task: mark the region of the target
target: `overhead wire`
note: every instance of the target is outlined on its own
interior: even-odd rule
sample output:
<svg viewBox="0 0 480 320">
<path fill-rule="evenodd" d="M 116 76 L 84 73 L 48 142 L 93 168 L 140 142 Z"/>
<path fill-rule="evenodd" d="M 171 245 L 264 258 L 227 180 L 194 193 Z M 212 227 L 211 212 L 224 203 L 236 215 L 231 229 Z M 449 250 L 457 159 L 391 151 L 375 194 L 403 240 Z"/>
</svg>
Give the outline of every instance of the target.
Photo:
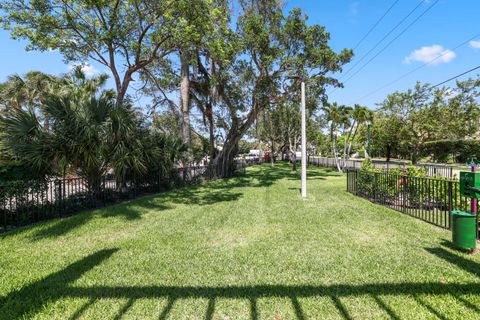
<svg viewBox="0 0 480 320">
<path fill-rule="evenodd" d="M 340 76 L 339 80 L 340 80 L 346 76 L 372 52 L 401 25 L 406 20 L 422 5 L 424 1 L 422 0 L 418 3 L 418 4 L 391 29 L 366 53 L 351 67 L 343 74 Z"/>
<path fill-rule="evenodd" d="M 360 45 L 371 33 L 385 17 L 393 8 L 400 0 L 397 0 L 393 2 L 393 3 L 383 14 L 375 23 L 367 32 L 357 43 L 354 47 L 353 50 L 354 50 L 360 46 Z"/>
<path fill-rule="evenodd" d="M 478 69 L 480 69 L 480 65 L 479 65 L 457 75 L 434 85 L 428 88 L 430 89 L 430 90 L 440 86 L 457 78 L 474 71 Z"/>
<path fill-rule="evenodd" d="M 407 31 L 421 18 L 436 5 L 439 1 L 440 0 L 437 0 L 434 2 L 428 7 L 416 18 L 409 24 L 395 37 L 389 42 L 369 60 L 359 69 L 346 80 L 343 82 L 346 83 L 356 75 L 367 66 L 377 57 L 383 52 L 395 41 Z"/>
<path fill-rule="evenodd" d="M 415 69 L 411 70 L 391 81 L 372 91 L 365 95 L 360 97 L 357 101 L 360 101 L 394 84 L 410 75 L 427 66 L 453 51 L 463 46 L 471 41 L 476 38 L 480 37 L 480 33 L 479 33 L 460 43 L 454 47 L 448 50 L 446 50 L 441 54 L 430 60 L 415 68 Z"/>
</svg>

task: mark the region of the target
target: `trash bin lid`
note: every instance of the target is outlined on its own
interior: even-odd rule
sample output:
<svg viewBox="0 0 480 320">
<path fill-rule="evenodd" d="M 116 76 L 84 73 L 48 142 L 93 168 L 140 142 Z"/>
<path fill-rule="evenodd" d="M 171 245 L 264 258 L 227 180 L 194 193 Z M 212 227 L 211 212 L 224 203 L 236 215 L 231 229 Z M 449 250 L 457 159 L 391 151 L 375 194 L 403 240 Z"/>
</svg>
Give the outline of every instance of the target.
<svg viewBox="0 0 480 320">
<path fill-rule="evenodd" d="M 451 211 L 451 214 L 454 215 L 458 216 L 471 217 L 475 215 L 473 213 L 459 210 L 455 210 Z"/>
</svg>

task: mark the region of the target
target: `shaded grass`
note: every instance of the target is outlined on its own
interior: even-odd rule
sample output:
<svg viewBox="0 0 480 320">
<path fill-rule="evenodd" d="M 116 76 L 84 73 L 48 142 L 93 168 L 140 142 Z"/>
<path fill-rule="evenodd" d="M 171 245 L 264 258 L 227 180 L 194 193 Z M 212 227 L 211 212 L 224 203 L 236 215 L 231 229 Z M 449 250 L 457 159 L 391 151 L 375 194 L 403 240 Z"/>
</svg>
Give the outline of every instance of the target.
<svg viewBox="0 0 480 320">
<path fill-rule="evenodd" d="M 355 197 L 345 192 L 345 177 L 325 169 L 309 168 L 308 200 L 302 201 L 298 191 L 299 177 L 285 165 L 267 166 L 249 168 L 247 176 L 187 188 L 26 228 L 0 237 L 0 318 L 77 319 L 364 319 L 378 318 L 411 319 L 473 319 L 478 316 L 480 303 L 480 258 L 455 251 L 449 245 L 449 232 Z"/>
</svg>

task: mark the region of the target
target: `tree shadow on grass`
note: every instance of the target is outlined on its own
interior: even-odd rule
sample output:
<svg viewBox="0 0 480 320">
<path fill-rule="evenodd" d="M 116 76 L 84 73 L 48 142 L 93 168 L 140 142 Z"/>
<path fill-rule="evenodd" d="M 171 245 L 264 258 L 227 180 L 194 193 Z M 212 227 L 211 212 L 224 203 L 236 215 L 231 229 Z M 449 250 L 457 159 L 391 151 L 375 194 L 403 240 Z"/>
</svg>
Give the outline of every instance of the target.
<svg viewBox="0 0 480 320">
<path fill-rule="evenodd" d="M 100 216 L 104 218 L 118 217 L 122 217 L 128 220 L 136 220 L 141 219 L 141 214 L 147 210 L 155 210 L 162 211 L 173 208 L 173 207 L 164 203 L 172 203 L 204 206 L 226 201 L 236 201 L 242 196 L 243 192 L 235 192 L 231 190 L 249 186 L 252 187 L 268 187 L 286 175 L 284 170 L 262 170 L 253 171 L 247 176 L 243 176 L 207 183 L 203 185 L 190 186 L 170 191 L 161 194 L 147 196 L 127 203 L 123 203 L 104 208 L 83 212 L 54 221 L 50 221 L 46 222 L 38 228 L 30 238 L 33 241 L 61 236 L 65 235 L 79 227 L 86 224 L 98 214 L 98 210 L 104 211 Z M 28 226 L 0 236 L 3 238 L 10 236 L 29 230 L 32 226 Z"/>
<path fill-rule="evenodd" d="M 413 283 L 379 283 L 360 285 L 337 284 L 331 285 L 268 285 L 224 286 L 97 286 L 82 287 L 73 286 L 74 282 L 109 258 L 118 249 L 108 249 L 99 251 L 83 258 L 61 270 L 54 273 L 36 282 L 10 293 L 0 301 L 0 318 L 5 319 L 30 318 L 43 310 L 47 305 L 66 298 L 87 299 L 85 303 L 72 313 L 71 319 L 78 319 L 91 306 L 99 299 L 125 299 L 126 303 L 121 307 L 113 318 L 121 319 L 137 299 L 161 299 L 167 301 L 160 315 L 159 319 L 166 319 L 176 303 L 180 303 L 186 299 L 194 299 L 209 300 L 204 312 L 205 319 L 212 319 L 215 312 L 215 304 L 217 299 L 245 299 L 250 305 L 250 319 L 257 320 L 259 312 L 257 301 L 263 298 L 285 298 L 289 299 L 297 319 L 302 320 L 307 318 L 299 299 L 310 297 L 323 297 L 330 298 L 339 315 L 346 319 L 352 319 L 347 306 L 342 300 L 351 297 L 371 297 L 385 313 L 395 319 L 400 319 L 397 313 L 382 300 L 381 296 L 403 296 L 411 298 L 434 315 L 442 315 L 433 305 L 427 305 L 420 295 L 431 295 L 458 296 L 468 294 L 479 295 L 478 283 L 446 284 L 435 282 Z M 478 308 L 471 303 L 463 304 L 473 312 L 477 312 Z M 459 260 L 459 267 L 464 268 L 463 261 Z"/>
<path fill-rule="evenodd" d="M 239 199 L 244 193 L 238 192 L 233 192 L 231 191 L 212 188 L 204 188 L 190 188 L 180 189 L 167 195 L 163 198 L 168 202 L 180 204 L 192 205 L 199 206 L 210 205 L 215 204 L 221 202 L 226 202 L 235 201 Z"/>
<path fill-rule="evenodd" d="M 110 207 L 84 212 L 54 221 L 47 222 L 46 225 L 41 226 L 31 237 L 32 241 L 35 241 L 47 238 L 51 238 L 65 235 L 79 227 L 86 224 L 97 216 L 104 218 L 113 218 L 113 217 L 126 219 L 128 221 L 141 219 L 141 216 L 145 209 L 166 210 L 172 207 L 160 204 L 153 205 L 152 196 L 149 196 L 129 203 L 118 204 Z M 103 211 L 103 213 L 99 214 L 98 210 Z"/>
<path fill-rule="evenodd" d="M 194 186 L 180 189 L 165 194 L 161 197 L 166 200 L 175 203 L 193 205 L 211 205 L 219 202 L 232 201 L 236 201 L 243 195 L 242 188 L 266 188 L 271 186 L 280 180 L 284 179 L 293 180 L 300 180 L 299 171 L 292 171 L 290 166 L 284 163 L 280 163 L 272 167 L 266 163 L 260 167 L 255 167 L 248 171 L 247 176 L 240 176 L 229 179 L 221 180 L 209 183 L 199 186 Z M 308 180 L 319 179 L 325 180 L 329 176 L 339 176 L 339 174 L 320 171 L 308 171 Z"/>
<path fill-rule="evenodd" d="M 31 237 L 32 241 L 61 236 L 66 234 L 78 227 L 87 223 L 92 219 L 92 215 L 96 213 L 93 212 L 85 212 L 76 215 L 54 221 L 47 222 L 46 224 L 37 229 L 35 233 Z"/>
<path fill-rule="evenodd" d="M 201 185 L 192 186 L 175 190 L 164 194 L 159 197 L 168 203 L 170 202 L 179 204 L 196 205 L 201 206 L 206 205 L 210 205 L 221 202 L 225 202 L 236 201 L 240 199 L 244 192 L 243 188 L 266 188 L 271 186 L 281 179 L 295 178 L 296 173 L 290 171 L 288 167 L 282 165 L 271 167 L 264 165 L 260 167 L 256 167 L 248 171 L 247 175 L 234 177 L 229 179 L 218 180 Z"/>
<path fill-rule="evenodd" d="M 141 218 L 142 212 L 146 209 L 153 209 L 162 211 L 173 207 L 158 202 L 161 201 L 166 203 L 196 205 L 201 206 L 206 205 L 210 205 L 221 202 L 227 202 L 239 200 L 243 194 L 242 188 L 267 188 L 282 179 L 299 180 L 299 173 L 292 171 L 290 165 L 283 163 L 278 163 L 273 167 L 266 165 L 252 168 L 248 170 L 246 176 L 239 176 L 227 179 L 210 182 L 203 185 L 190 186 L 170 191 L 160 194 L 148 196 L 126 203 L 114 205 L 109 207 L 86 212 L 79 213 L 53 222 L 45 222 L 46 224 L 38 229 L 31 238 L 33 242 L 41 239 L 61 236 L 66 234 L 87 223 L 97 214 L 97 210 L 105 211 L 100 215 L 105 218 L 114 217 L 123 217 L 128 220 L 136 220 Z M 320 171 L 314 170 L 309 170 L 309 179 L 324 179 L 329 176 L 338 176 L 338 173 L 331 171 L 324 170 Z M 2 238 L 20 233 L 31 228 L 31 226 L 26 227 L 10 232 L 1 236 Z"/>
<path fill-rule="evenodd" d="M 343 175 L 342 174 L 335 171 L 330 170 L 326 170 L 322 168 L 322 171 L 319 171 L 315 170 L 315 171 L 308 169 L 307 172 L 307 181 L 310 180 L 325 180 L 329 177 L 340 177 Z M 291 171 L 294 173 L 287 178 L 290 180 L 300 180 L 300 176 L 301 172 L 299 171 Z"/>
</svg>

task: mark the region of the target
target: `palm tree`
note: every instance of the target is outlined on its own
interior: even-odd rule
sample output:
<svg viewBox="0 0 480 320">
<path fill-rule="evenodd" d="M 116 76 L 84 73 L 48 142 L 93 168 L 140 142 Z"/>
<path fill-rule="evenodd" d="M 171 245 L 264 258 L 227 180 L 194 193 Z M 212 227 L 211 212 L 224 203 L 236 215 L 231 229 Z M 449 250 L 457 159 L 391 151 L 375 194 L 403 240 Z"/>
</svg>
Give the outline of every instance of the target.
<svg viewBox="0 0 480 320">
<path fill-rule="evenodd" d="M 351 111 L 352 125 L 351 123 L 350 129 L 345 142 L 344 151 L 344 160 L 350 155 L 350 151 L 360 126 L 368 121 L 371 121 L 373 117 L 373 112 L 366 107 L 362 106 L 356 103 Z"/>
<path fill-rule="evenodd" d="M 106 132 L 104 123 L 112 108 L 111 101 L 103 98 L 83 101 L 64 96 L 63 97 L 51 96 L 45 103 L 43 111 L 51 121 L 51 126 L 48 130 L 41 124 L 37 115 L 31 107 L 26 110 L 20 109 L 15 109 L 8 112 L 1 122 L 5 135 L 5 147 L 27 164 L 47 175 L 59 173 L 64 173 L 69 165 L 74 169 L 80 168 L 80 175 L 86 179 L 89 189 L 94 190 L 98 183 L 97 181 L 106 169 L 106 162 L 102 155 L 104 145 L 101 141 Z"/>
<path fill-rule="evenodd" d="M 51 125 L 48 130 L 41 124 L 36 113 L 30 107 L 26 110 L 20 109 L 12 109 L 1 119 L 0 123 L 5 134 L 5 147 L 27 164 L 46 175 L 62 173 L 69 168 L 75 170 L 79 169 L 79 175 L 85 178 L 88 188 L 92 192 L 96 192 L 100 186 L 101 177 L 109 167 L 113 167 L 118 175 L 124 179 L 128 169 L 140 171 L 146 169 L 143 160 L 142 147 L 138 140 L 138 126 L 130 108 L 117 107 L 114 96 L 104 93 L 98 97 L 92 96 L 87 99 L 83 96 L 71 95 L 51 96 L 46 100 L 43 111 L 51 120 Z"/>
<path fill-rule="evenodd" d="M 102 74 L 89 78 L 87 76 L 83 71 L 81 66 L 75 66 L 70 73 L 65 74 L 58 79 L 58 84 L 56 88 L 58 90 L 57 94 L 74 94 L 82 98 L 88 98 L 98 93 L 105 85 L 108 79 L 108 74 Z M 113 91 L 109 92 L 108 94 L 114 94 Z M 105 95 L 107 91 L 103 91 Z"/>
<path fill-rule="evenodd" d="M 183 147 L 180 141 L 174 137 L 162 136 L 155 133 L 148 127 L 142 115 L 127 102 L 120 107 L 115 102 L 115 95 L 110 91 L 98 91 L 107 79 L 102 76 L 87 79 L 79 69 L 52 82 L 48 94 L 41 93 L 42 99 L 30 98 L 35 95 L 28 95 L 29 90 L 23 90 L 28 87 L 21 83 L 24 79 L 20 77 L 12 78 L 8 86 L 13 86 L 14 80 L 18 82 L 22 95 L 12 96 L 18 107 L 7 109 L 0 117 L 1 143 L 9 153 L 44 176 L 64 174 L 67 169 L 78 170 L 80 176 L 84 177 L 89 191 L 94 194 L 99 190 L 102 175 L 111 167 L 118 178 L 120 188 L 124 188 L 127 175 L 147 175 L 150 168 L 157 173 L 171 171 L 176 157 Z M 44 125 L 42 118 L 49 119 L 49 126 Z M 38 105 L 41 105 L 41 114 L 36 110 Z M 28 101 L 41 101 L 41 104 L 27 102 Z"/>
<path fill-rule="evenodd" d="M 0 96 L 7 108 L 13 108 L 18 109 L 24 107 L 36 107 L 40 106 L 44 103 L 53 83 L 55 82 L 55 77 L 38 71 L 33 71 L 26 73 L 23 78 L 20 75 L 16 74 L 9 76 L 3 86 Z"/>
<path fill-rule="evenodd" d="M 50 95 L 70 95 L 73 93 L 87 97 L 97 92 L 105 85 L 108 75 L 101 75 L 88 79 L 80 66 L 73 68 L 72 72 L 67 74 L 60 78 L 37 71 L 31 71 L 22 76 L 15 74 L 8 77 L 6 82 L 2 84 L 0 91 L 0 104 L 4 104 L 6 109 L 11 109 L 32 108 L 33 111 L 38 111 L 42 117 L 38 119 L 48 131 L 50 119 L 43 109 L 47 100 Z"/>
<path fill-rule="evenodd" d="M 342 172 L 341 166 L 339 162 L 337 148 L 337 141 L 336 132 L 340 125 L 345 126 L 345 125 L 349 119 L 348 115 L 351 108 L 343 105 L 338 105 L 335 101 L 334 103 L 324 105 L 321 109 L 324 111 L 327 122 L 330 123 L 330 130 L 329 130 L 332 152 L 334 156 L 337 168 L 339 172 Z"/>
</svg>

